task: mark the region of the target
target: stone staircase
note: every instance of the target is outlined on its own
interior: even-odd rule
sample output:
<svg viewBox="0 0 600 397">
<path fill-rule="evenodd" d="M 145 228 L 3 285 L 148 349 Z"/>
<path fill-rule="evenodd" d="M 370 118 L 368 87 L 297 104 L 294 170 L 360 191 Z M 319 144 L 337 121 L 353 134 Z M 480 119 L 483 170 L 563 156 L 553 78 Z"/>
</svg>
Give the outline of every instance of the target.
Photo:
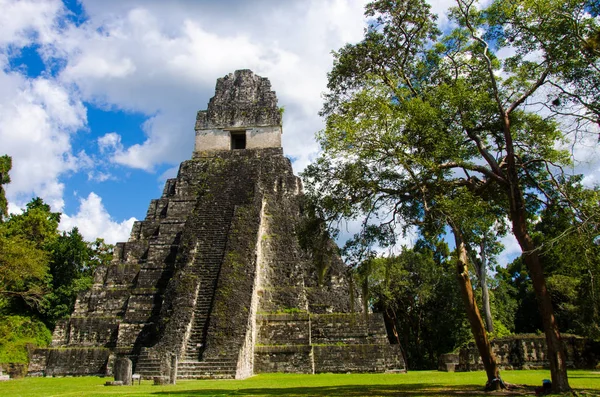
<svg viewBox="0 0 600 397">
<path fill-rule="evenodd" d="M 226 358 L 221 358 L 217 359 L 207 359 L 201 362 L 195 361 L 183 361 L 178 364 L 178 379 L 234 379 L 236 374 L 237 364 L 237 358 L 230 359 Z"/>
<path fill-rule="evenodd" d="M 134 372 L 141 375 L 145 379 L 151 379 L 155 376 L 161 376 L 160 365 L 160 359 L 150 356 L 147 348 L 143 348 L 139 356 Z"/>
<path fill-rule="evenodd" d="M 190 272 L 199 278 L 199 289 L 193 313 L 191 332 L 186 343 L 184 357 L 184 362 L 201 361 L 201 356 L 205 346 L 207 328 L 213 303 L 218 278 L 227 240 L 227 235 L 233 214 L 233 209 L 225 208 L 220 211 L 213 211 L 203 213 L 197 220 L 197 230 L 195 230 L 197 236 L 196 255 Z"/>
</svg>

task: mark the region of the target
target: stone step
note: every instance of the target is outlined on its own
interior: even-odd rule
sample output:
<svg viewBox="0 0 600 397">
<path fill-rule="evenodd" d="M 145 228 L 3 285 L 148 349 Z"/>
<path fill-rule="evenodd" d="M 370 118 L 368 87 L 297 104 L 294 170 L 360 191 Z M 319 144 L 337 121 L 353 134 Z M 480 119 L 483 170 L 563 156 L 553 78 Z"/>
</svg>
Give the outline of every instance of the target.
<svg viewBox="0 0 600 397">
<path fill-rule="evenodd" d="M 235 373 L 231 374 L 232 373 L 225 373 L 223 374 L 178 374 L 178 379 L 185 380 L 190 379 L 188 380 L 197 379 L 235 379 Z"/>
<path fill-rule="evenodd" d="M 235 376 L 236 368 L 214 369 L 216 368 L 190 369 L 182 369 L 178 368 L 178 375 L 211 375 L 226 374 L 230 374 Z"/>
<path fill-rule="evenodd" d="M 231 373 L 235 374 L 237 368 L 234 366 L 229 366 L 227 367 L 188 367 L 184 368 L 178 367 L 178 373 L 185 374 L 185 373 L 190 374 L 200 374 Z"/>
<path fill-rule="evenodd" d="M 183 360 L 179 362 L 179 365 L 192 365 L 196 366 L 200 365 L 221 364 L 227 364 L 236 365 L 237 361 L 235 358 L 222 358 L 220 359 L 214 358 L 210 359 L 207 359 L 203 361 L 199 362 L 200 361 L 187 361 Z"/>
<path fill-rule="evenodd" d="M 178 368 L 178 374 L 207 374 L 230 373 L 235 374 L 237 369 L 234 367 L 198 367 L 194 368 L 190 367 L 186 368 Z"/>
</svg>

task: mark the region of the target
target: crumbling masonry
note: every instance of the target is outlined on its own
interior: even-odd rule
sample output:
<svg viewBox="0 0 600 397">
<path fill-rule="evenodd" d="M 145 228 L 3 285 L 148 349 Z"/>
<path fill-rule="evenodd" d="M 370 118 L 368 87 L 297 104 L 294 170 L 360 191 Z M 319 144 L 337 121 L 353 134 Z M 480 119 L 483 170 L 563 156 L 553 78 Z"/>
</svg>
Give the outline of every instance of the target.
<svg viewBox="0 0 600 397">
<path fill-rule="evenodd" d="M 244 378 L 260 372 L 294 372 L 298 373 L 399 371 L 404 369 L 399 347 L 388 342 L 381 315 L 362 313 L 340 258 L 335 254 L 321 278 L 308 253 L 300 248 L 298 237 L 302 216 L 302 188 L 281 148 L 281 113 L 269 81 L 245 69 L 218 79 L 215 96 L 210 100 L 207 110 L 198 112 L 196 124 L 196 143 L 193 158 L 181 164 L 177 178 L 168 180 L 161 198 L 151 201 L 145 220 L 134 223 L 129 242 L 117 244 L 111 266 L 97 269 L 92 289 L 78 297 L 73 315 L 56 327 L 51 348 L 35 350 L 30 366 L 30 374 L 65 375 L 109 374 L 115 357 L 126 356 L 134 361 L 134 372 L 146 377 L 166 376 L 176 369 L 178 378 Z"/>
</svg>

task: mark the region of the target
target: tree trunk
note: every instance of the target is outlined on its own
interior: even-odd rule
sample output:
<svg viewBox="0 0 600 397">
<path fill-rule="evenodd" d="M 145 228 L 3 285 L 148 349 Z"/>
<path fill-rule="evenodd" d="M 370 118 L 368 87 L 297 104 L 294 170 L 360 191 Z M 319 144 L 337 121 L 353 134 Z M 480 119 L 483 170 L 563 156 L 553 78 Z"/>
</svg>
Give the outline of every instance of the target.
<svg viewBox="0 0 600 397">
<path fill-rule="evenodd" d="M 408 372 L 408 360 L 406 352 L 403 345 L 400 340 L 400 338 L 397 329 L 397 316 L 394 310 L 387 308 L 384 315 L 388 318 L 388 322 L 392 327 L 392 332 L 395 338 L 398 345 L 399 345 L 404 362 L 406 372 Z M 389 314 L 391 310 L 391 315 Z"/>
<path fill-rule="evenodd" d="M 553 392 L 560 393 L 571 391 L 568 380 L 566 362 L 566 358 L 559 330 L 553 313 L 553 309 L 550 296 L 547 289 L 541 261 L 535 246 L 527 230 L 524 218 L 518 218 L 513 220 L 513 232 L 522 249 L 524 262 L 526 263 L 532 282 L 536 296 L 544 328 L 547 346 L 547 353 L 550 366 Z"/>
<path fill-rule="evenodd" d="M 487 285 L 487 260 L 485 252 L 485 242 L 482 240 L 480 248 L 481 263 L 479 268 L 478 275 L 479 280 L 482 291 L 482 301 L 485 318 L 484 316 L 487 332 L 493 334 L 494 330 L 493 322 L 490 305 L 489 292 Z"/>
<path fill-rule="evenodd" d="M 456 265 L 457 277 L 473 336 L 484 366 L 488 380 L 486 386 L 486 390 L 495 390 L 505 387 L 500 378 L 499 371 L 495 357 L 492 351 L 478 307 L 476 303 L 468 271 L 468 256 L 465 244 L 459 231 L 454 226 L 450 225 L 453 231 L 458 256 Z"/>
</svg>

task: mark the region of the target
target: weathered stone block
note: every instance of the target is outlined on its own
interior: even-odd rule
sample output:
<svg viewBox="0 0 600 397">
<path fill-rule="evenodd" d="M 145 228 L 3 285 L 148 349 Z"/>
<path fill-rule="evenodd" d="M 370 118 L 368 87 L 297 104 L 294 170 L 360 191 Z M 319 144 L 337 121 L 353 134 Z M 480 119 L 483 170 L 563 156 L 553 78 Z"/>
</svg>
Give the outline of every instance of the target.
<svg viewBox="0 0 600 397">
<path fill-rule="evenodd" d="M 156 299 L 156 291 L 150 289 L 145 291 L 146 293 L 142 295 L 142 290 L 135 290 L 138 294 L 130 296 L 127 304 L 127 308 L 123 319 L 128 322 L 139 322 L 143 323 L 148 322 L 152 314 L 152 313 Z"/>
<path fill-rule="evenodd" d="M 157 386 L 161 386 L 169 384 L 169 377 L 167 376 L 157 376 L 153 377 L 153 384 Z"/>
<path fill-rule="evenodd" d="M 121 381 L 123 385 L 132 385 L 132 361 L 128 358 L 120 357 L 115 360 L 114 369 L 114 377 L 115 381 Z"/>
<path fill-rule="evenodd" d="M 459 364 L 459 355 L 454 353 L 444 354 L 440 355 L 438 365 L 438 370 L 446 372 L 454 372 Z"/>
<path fill-rule="evenodd" d="M 128 288 L 132 285 L 140 269 L 140 264 L 124 263 L 117 263 L 119 264 L 113 262 L 113 264 L 107 268 L 107 270 L 104 282 L 103 288 L 107 287 L 112 288 L 122 286 Z"/>
<path fill-rule="evenodd" d="M 118 381 L 114 380 L 116 381 L 109 381 L 105 382 L 105 386 L 123 386 L 124 384 L 124 382 L 119 380 L 120 381 Z"/>
<path fill-rule="evenodd" d="M 117 347 L 123 348 L 128 347 L 133 347 L 137 340 L 141 332 L 147 324 L 143 323 L 127 323 L 123 322 L 119 324 L 118 330 L 117 343 Z"/>
<path fill-rule="evenodd" d="M 105 375 L 108 358 L 110 354 L 110 350 L 105 348 L 61 348 L 57 349 L 47 349 L 48 353 L 47 364 L 45 372 L 45 376 L 66 375 L 64 374 L 77 375 L 96 375 L 100 376 Z"/>
<path fill-rule="evenodd" d="M 116 345 L 117 333 L 119 322 L 116 317 L 71 317 L 70 322 L 68 340 L 68 346 L 96 346 L 111 347 Z"/>
<path fill-rule="evenodd" d="M 256 373 L 270 373 L 274 372 L 293 373 L 313 373 L 312 347 L 308 345 L 283 345 L 279 346 L 257 346 L 255 349 L 255 367 L 254 369 Z"/>
<path fill-rule="evenodd" d="M 357 372 L 398 372 L 404 370 L 404 366 L 400 350 L 398 345 L 369 345 L 365 344 L 357 345 L 336 345 L 314 346 L 313 349 L 315 368 L 315 373 L 325 373 L 330 372 L 334 373 Z"/>
<path fill-rule="evenodd" d="M 303 314 L 293 315 L 282 314 L 284 315 L 265 315 L 257 316 L 257 326 L 258 332 L 257 339 L 257 343 L 265 345 L 308 345 L 310 340 L 310 333 L 309 316 L 307 312 Z"/>
</svg>

